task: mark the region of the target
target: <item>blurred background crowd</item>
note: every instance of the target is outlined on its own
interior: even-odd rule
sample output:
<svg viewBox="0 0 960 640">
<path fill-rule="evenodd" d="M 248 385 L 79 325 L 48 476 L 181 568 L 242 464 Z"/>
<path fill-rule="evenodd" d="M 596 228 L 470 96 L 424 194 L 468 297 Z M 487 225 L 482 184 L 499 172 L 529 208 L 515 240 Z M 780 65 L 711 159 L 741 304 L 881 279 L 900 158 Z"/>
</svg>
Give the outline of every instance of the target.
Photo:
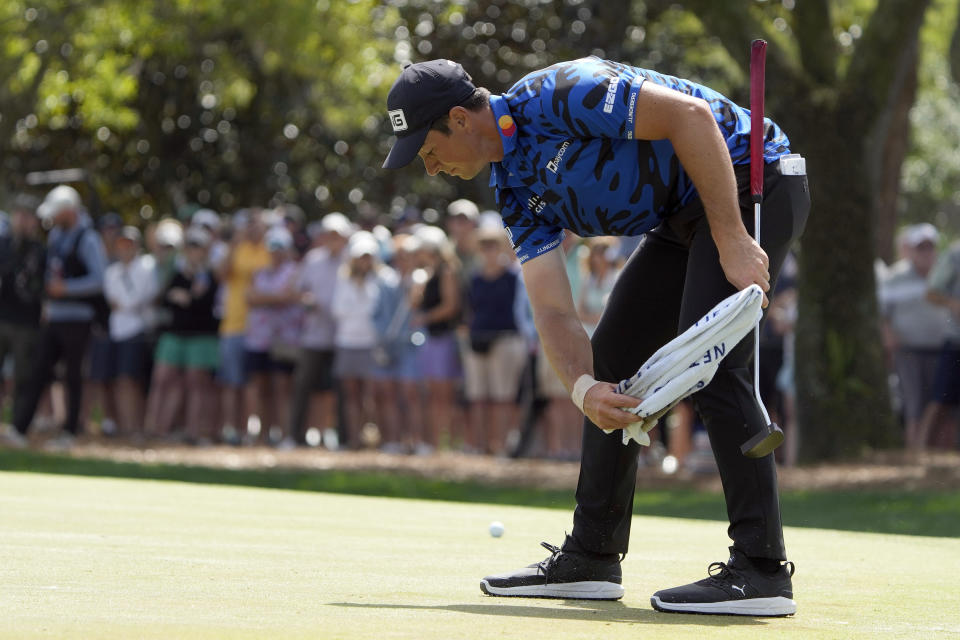
<svg viewBox="0 0 960 640">
<path fill-rule="evenodd" d="M 206 208 L 191 208 L 138 229 L 111 212 L 92 219 L 78 190 L 60 184 L 40 198 L 25 193 L 14 198 L 0 218 L 0 359 L 3 383 L 0 444 L 68 449 L 79 439 L 111 439 L 136 446 L 164 444 L 379 449 L 387 453 L 427 455 L 442 449 L 477 454 L 578 459 L 581 417 L 539 349 L 519 268 L 499 215 L 465 199 L 454 200 L 428 225 L 414 208 L 397 217 L 332 212 L 310 218 L 298 207 L 244 208 L 225 215 Z M 957 447 L 956 410 L 960 397 L 956 368 L 960 339 L 950 313 L 960 316 L 960 244 L 941 251 L 938 229 L 926 223 L 903 227 L 898 238 L 899 261 L 876 266 L 894 409 L 902 418 L 904 443 L 912 449 Z M 794 419 L 793 328 L 796 317 L 796 260 L 789 261 L 773 296 L 761 343 L 762 394 L 789 437 L 780 455 L 786 464 L 795 463 L 799 433 Z M 573 296 L 588 335 L 595 328 L 619 271 L 639 239 L 581 238 L 567 233 L 563 244 Z M 682 404 L 663 420 L 646 458 L 668 470 L 710 471 L 713 464 L 706 435 L 689 405 Z"/>
</svg>

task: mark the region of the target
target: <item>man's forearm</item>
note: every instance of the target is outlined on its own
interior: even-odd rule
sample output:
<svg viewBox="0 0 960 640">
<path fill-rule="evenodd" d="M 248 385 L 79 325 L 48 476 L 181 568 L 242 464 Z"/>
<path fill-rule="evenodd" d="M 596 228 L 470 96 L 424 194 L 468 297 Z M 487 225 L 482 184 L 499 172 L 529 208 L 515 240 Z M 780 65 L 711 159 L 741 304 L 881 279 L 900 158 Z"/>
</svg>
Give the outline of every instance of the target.
<svg viewBox="0 0 960 640">
<path fill-rule="evenodd" d="M 741 218 L 737 194 L 737 184 L 728 148 L 710 111 L 707 107 L 701 112 L 691 111 L 686 114 L 690 122 L 688 126 L 680 127 L 671 140 L 678 158 L 696 187 L 704 208 L 715 243 L 721 245 L 729 234 L 735 237 L 746 235 L 746 231 Z"/>
<path fill-rule="evenodd" d="M 550 311 L 534 313 L 534 320 L 545 354 L 562 382 L 568 391 L 572 391 L 577 379 L 584 374 L 593 375 L 593 356 L 590 341 L 579 319 L 575 316 Z"/>
</svg>

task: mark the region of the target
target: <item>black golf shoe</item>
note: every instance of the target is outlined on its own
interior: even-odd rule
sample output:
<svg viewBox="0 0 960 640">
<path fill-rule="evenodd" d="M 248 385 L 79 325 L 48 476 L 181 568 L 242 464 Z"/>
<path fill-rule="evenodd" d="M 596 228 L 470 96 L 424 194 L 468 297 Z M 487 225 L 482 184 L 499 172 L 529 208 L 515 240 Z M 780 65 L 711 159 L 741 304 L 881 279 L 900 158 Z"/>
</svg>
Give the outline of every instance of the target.
<svg viewBox="0 0 960 640">
<path fill-rule="evenodd" d="M 796 604 L 793 599 L 791 578 L 795 568 L 792 562 L 785 562 L 775 573 L 765 573 L 756 568 L 745 555 L 730 547 L 731 556 L 727 563 L 715 562 L 709 565 L 707 578 L 690 584 L 656 592 L 651 598 L 651 604 L 656 610 L 665 612 L 757 616 L 787 616 L 796 613 Z"/>
<path fill-rule="evenodd" d="M 603 600 L 615 600 L 623 597 L 622 576 L 620 564 L 621 558 L 618 554 L 595 555 L 563 550 L 544 541 L 542 545 L 552 554 L 542 561 L 528 566 L 515 572 L 485 577 L 480 584 L 482 592 L 492 596 L 505 596 L 574 599 Z"/>
</svg>

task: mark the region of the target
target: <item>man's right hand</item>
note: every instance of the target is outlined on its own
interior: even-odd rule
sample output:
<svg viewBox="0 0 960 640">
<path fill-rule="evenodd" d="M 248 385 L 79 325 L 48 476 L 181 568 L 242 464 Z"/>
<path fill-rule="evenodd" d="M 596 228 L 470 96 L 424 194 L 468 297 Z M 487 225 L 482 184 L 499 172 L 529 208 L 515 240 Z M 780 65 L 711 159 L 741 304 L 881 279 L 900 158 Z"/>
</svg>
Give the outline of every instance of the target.
<svg viewBox="0 0 960 640">
<path fill-rule="evenodd" d="M 770 290 L 769 259 L 766 253 L 755 240 L 744 231 L 741 233 L 715 234 L 715 242 L 717 246 L 721 266 L 728 281 L 738 290 L 742 290 L 756 283 L 764 292 L 762 305 L 765 309 L 769 303 L 766 293 Z"/>
<path fill-rule="evenodd" d="M 586 393 L 583 404 L 584 414 L 596 425 L 602 429 L 622 429 L 639 420 L 637 416 L 624 410 L 640 405 L 640 401 L 633 397 L 615 393 L 616 385 L 604 382 L 597 382 Z"/>
</svg>

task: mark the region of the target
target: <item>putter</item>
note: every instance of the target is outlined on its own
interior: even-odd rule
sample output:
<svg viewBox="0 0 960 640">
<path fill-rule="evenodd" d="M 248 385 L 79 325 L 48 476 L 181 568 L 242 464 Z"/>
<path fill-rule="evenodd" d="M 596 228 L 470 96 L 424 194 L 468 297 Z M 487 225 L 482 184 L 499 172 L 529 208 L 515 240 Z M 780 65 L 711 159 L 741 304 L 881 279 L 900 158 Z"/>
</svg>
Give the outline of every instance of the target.
<svg viewBox="0 0 960 640">
<path fill-rule="evenodd" d="M 750 62 L 751 156 L 750 165 L 752 198 L 754 205 L 754 239 L 760 244 L 760 219 L 764 174 L 764 93 L 766 41 L 759 39 L 752 41 Z M 754 394 L 766 425 L 761 431 L 741 445 L 741 451 L 744 456 L 751 458 L 760 458 L 772 453 L 784 440 L 784 434 L 781 428 L 771 420 L 759 393 L 759 320 L 754 328 Z"/>
</svg>

